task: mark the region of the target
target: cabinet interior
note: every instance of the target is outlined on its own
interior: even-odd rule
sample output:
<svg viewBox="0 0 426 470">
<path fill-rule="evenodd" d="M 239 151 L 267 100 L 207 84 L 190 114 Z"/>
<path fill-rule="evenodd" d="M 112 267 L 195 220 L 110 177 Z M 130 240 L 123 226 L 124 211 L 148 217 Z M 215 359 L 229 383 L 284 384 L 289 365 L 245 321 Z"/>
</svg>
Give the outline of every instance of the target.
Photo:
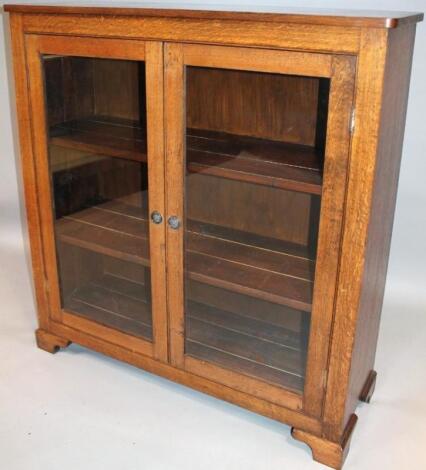
<svg viewBox="0 0 426 470">
<path fill-rule="evenodd" d="M 186 66 L 186 129 L 185 236 L 186 354 L 270 383 L 299 391 L 303 390 L 315 269 L 315 261 L 319 224 L 329 88 L 329 79 Z M 58 264 L 63 309 L 152 342 L 152 325 L 149 243 L 145 62 L 54 56 L 43 56 L 49 135 L 49 154 L 53 193 Z"/>
</svg>

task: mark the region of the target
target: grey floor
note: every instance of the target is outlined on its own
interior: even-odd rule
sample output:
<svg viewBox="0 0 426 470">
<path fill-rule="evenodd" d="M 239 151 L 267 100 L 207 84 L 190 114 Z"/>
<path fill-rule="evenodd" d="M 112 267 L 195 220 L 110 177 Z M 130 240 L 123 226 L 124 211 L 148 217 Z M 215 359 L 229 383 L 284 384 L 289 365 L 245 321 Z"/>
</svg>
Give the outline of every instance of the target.
<svg viewBox="0 0 426 470">
<path fill-rule="evenodd" d="M 0 245 L 0 470 L 79 470 L 186 469 L 304 470 L 326 468 L 312 461 L 308 448 L 290 438 L 288 427 L 180 386 L 74 345 L 54 356 L 36 348 L 33 331 L 36 326 L 34 307 L 25 259 L 21 245 L 10 240 Z M 345 469 L 426 469 L 426 366 L 426 302 L 411 303 L 403 292 L 389 288 L 386 297 L 377 360 L 379 379 L 375 395 L 370 405 L 363 405 L 358 408 L 359 421 Z"/>
</svg>

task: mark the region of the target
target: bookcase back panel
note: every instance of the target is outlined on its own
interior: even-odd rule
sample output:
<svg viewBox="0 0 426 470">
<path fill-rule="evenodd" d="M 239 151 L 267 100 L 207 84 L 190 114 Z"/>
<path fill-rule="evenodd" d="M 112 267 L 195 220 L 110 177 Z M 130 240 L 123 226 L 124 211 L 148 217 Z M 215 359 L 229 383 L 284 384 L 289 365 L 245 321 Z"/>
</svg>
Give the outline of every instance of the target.
<svg viewBox="0 0 426 470">
<path fill-rule="evenodd" d="M 44 59 L 45 69 L 44 69 L 46 84 L 49 90 L 47 97 L 48 101 L 48 117 L 50 125 L 77 119 L 82 119 L 96 115 L 105 117 L 132 120 L 138 122 L 146 123 L 145 66 L 144 62 L 122 60 L 98 59 L 90 59 L 78 57 L 56 56 L 50 56 Z"/>
<path fill-rule="evenodd" d="M 266 186 L 254 185 L 226 179 L 195 174 L 188 179 L 188 196 L 187 205 L 188 217 L 208 223 L 271 237 L 292 243 L 307 246 L 310 241 L 312 224 L 317 227 L 319 218 L 319 196 L 298 192 L 287 191 Z M 200 198 L 200 193 L 206 197 Z"/>
<path fill-rule="evenodd" d="M 88 117 L 94 113 L 93 63 L 87 59 L 76 57 L 54 56 L 45 56 L 44 61 L 44 72 L 47 94 L 46 93 L 47 105 L 47 116 L 49 125 L 55 125 L 67 121 Z"/>
<path fill-rule="evenodd" d="M 95 114 L 138 121 L 140 120 L 145 121 L 146 110 L 145 87 L 145 64 L 141 62 L 123 61 L 119 61 L 103 59 L 98 59 L 93 61 L 94 104 Z"/>
<path fill-rule="evenodd" d="M 315 145 L 319 83 L 319 78 L 301 77 L 233 70 L 211 69 L 191 66 L 187 71 L 187 124 L 189 128 L 205 129 L 307 145 L 311 146 Z"/>
</svg>

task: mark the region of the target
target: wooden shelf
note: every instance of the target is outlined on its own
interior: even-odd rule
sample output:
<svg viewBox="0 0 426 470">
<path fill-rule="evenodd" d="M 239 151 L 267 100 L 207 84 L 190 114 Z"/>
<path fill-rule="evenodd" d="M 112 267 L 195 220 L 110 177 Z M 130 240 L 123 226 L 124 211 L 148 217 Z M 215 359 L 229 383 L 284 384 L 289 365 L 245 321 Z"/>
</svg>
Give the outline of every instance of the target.
<svg viewBox="0 0 426 470">
<path fill-rule="evenodd" d="M 188 301 L 186 307 L 186 330 L 185 353 L 195 358 L 215 363 L 226 368 L 270 383 L 299 391 L 303 390 L 307 338 L 303 339 L 301 335 L 271 324 L 212 307 L 198 302 Z"/>
<path fill-rule="evenodd" d="M 105 274 L 101 279 L 93 281 L 75 290 L 69 297 L 64 300 L 64 309 L 109 327 L 114 328 L 129 334 L 147 339 L 152 341 L 152 317 L 150 304 L 146 302 L 144 285 L 111 275 Z"/>
<path fill-rule="evenodd" d="M 97 153 L 107 156 L 122 158 L 144 162 L 146 161 L 147 146 L 145 133 L 137 122 L 125 119 L 111 119 L 107 117 L 94 117 L 90 119 L 71 121 L 59 124 L 50 129 L 50 142 L 51 144 L 73 149 Z"/>
<path fill-rule="evenodd" d="M 314 148 L 306 146 L 216 132 L 192 129 L 188 129 L 187 136 L 187 144 L 189 164 L 188 168 L 190 172 L 206 174 L 231 179 L 313 194 L 321 194 L 322 180 L 320 169 L 320 157 Z"/>
<path fill-rule="evenodd" d="M 186 267 L 189 278 L 207 284 L 305 311 L 311 311 L 314 263 L 300 246 L 296 246 L 279 241 L 189 220 L 186 229 Z M 149 265 L 148 241 L 148 223 L 144 216 L 146 212 L 137 207 L 115 200 L 64 217 L 56 222 L 58 240 L 100 253 L 147 266 Z"/>
<path fill-rule="evenodd" d="M 306 146 L 202 130 L 188 129 L 187 140 L 188 170 L 193 173 L 198 173 L 313 194 L 321 194 L 322 177 L 321 172 L 321 157 L 314 148 Z M 145 131 L 134 121 L 95 117 L 90 119 L 68 122 L 57 125 L 51 129 L 51 144 L 100 154 L 108 156 L 129 159 L 145 163 L 147 149 Z"/>
</svg>

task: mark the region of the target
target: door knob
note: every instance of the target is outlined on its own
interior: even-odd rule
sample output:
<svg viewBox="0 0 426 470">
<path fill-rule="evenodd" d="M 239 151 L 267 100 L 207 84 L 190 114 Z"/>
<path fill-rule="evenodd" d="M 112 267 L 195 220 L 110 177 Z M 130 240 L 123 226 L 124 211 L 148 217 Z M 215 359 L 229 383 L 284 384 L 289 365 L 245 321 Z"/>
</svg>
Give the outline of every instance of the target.
<svg viewBox="0 0 426 470">
<path fill-rule="evenodd" d="M 160 212 L 157 211 L 153 211 L 151 214 L 151 220 L 156 224 L 161 224 L 163 220 L 163 218 Z"/>
<path fill-rule="evenodd" d="M 175 230 L 177 230 L 180 226 L 180 221 L 178 217 L 176 216 L 170 216 L 168 219 L 168 223 L 169 227 Z"/>
</svg>

